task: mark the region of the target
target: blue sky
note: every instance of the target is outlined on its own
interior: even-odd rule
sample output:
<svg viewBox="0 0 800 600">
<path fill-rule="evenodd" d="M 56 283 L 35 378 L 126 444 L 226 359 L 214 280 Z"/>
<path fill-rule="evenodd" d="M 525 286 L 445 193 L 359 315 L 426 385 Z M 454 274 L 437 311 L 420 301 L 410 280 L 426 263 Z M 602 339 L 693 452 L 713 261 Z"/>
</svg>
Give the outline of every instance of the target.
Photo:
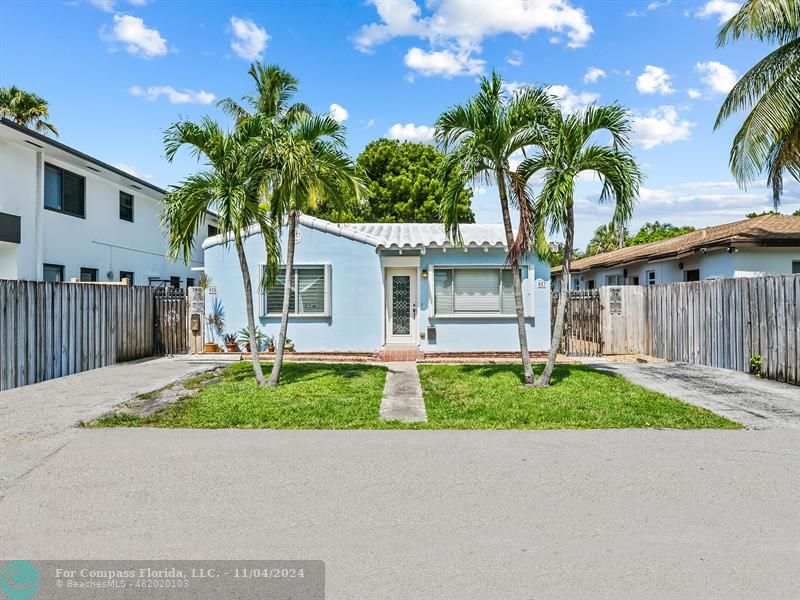
<svg viewBox="0 0 800 600">
<path fill-rule="evenodd" d="M 16 84 L 46 97 L 63 142 L 167 187 L 198 167 L 185 155 L 171 165 L 163 160 L 162 131 L 180 116 L 195 118 L 207 113 L 225 121 L 214 102 L 224 96 L 239 97 L 250 90 L 246 70 L 252 59 L 279 64 L 300 78 L 300 99 L 319 111 L 331 111 L 347 125 L 350 152 L 355 156 L 371 140 L 385 135 L 429 142 L 433 122 L 442 110 L 476 92 L 478 76 L 497 68 L 512 87 L 526 82 L 551 85 L 567 111 L 592 102 L 619 102 L 632 109 L 635 151 L 647 176 L 631 229 L 653 219 L 702 226 L 737 220 L 747 212 L 771 208 L 769 191 L 760 183 L 740 191 L 730 177 L 726 159 L 738 119 L 714 133 L 714 118 L 727 89 L 768 49 L 750 42 L 719 49 L 714 42 L 720 21 L 738 7 L 734 0 L 581 2 L 577 0 L 520 0 L 469 2 L 462 0 L 383 0 L 363 2 L 220 2 L 153 0 L 5 1 L 0 85 Z M 609 220 L 610 212 L 594 203 L 600 186 L 588 180 L 578 186 L 577 243 L 584 246 L 595 227 Z M 493 188 L 477 188 L 473 205 L 479 222 L 499 222 L 498 202 Z M 800 188 L 792 181 L 784 201 L 785 212 L 800 208 Z"/>
</svg>

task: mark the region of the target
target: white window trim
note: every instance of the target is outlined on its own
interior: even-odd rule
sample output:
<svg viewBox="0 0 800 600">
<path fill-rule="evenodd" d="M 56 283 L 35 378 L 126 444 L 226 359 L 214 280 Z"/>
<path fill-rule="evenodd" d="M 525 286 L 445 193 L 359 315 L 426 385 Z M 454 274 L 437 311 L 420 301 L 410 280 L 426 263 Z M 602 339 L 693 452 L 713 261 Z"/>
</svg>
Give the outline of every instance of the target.
<svg viewBox="0 0 800 600">
<path fill-rule="evenodd" d="M 331 294 L 332 268 L 330 263 L 298 263 L 293 265 L 292 269 L 293 273 L 298 269 L 307 268 L 316 268 L 323 267 L 324 271 L 323 292 L 323 304 L 324 308 L 323 312 L 311 313 L 302 313 L 290 312 L 289 317 L 293 319 L 308 319 L 331 318 L 331 313 L 332 301 Z M 269 313 L 267 303 L 267 295 L 266 291 L 261 289 L 261 285 L 259 285 L 259 293 L 260 297 L 259 306 L 259 318 L 279 318 L 281 315 L 281 311 Z M 259 273 L 262 273 L 266 265 L 265 263 L 259 263 Z M 280 266 L 285 269 L 285 264 Z"/>
<path fill-rule="evenodd" d="M 509 313 L 459 313 L 437 314 L 435 304 L 435 269 L 449 270 L 470 269 L 485 269 L 498 271 L 511 268 L 505 266 L 478 264 L 467 264 L 445 265 L 443 264 L 434 266 L 429 264 L 428 269 L 430 314 L 430 319 L 443 320 L 475 319 L 498 320 L 508 320 L 517 318 L 516 311 Z M 520 270 L 530 267 L 521 265 Z"/>
</svg>

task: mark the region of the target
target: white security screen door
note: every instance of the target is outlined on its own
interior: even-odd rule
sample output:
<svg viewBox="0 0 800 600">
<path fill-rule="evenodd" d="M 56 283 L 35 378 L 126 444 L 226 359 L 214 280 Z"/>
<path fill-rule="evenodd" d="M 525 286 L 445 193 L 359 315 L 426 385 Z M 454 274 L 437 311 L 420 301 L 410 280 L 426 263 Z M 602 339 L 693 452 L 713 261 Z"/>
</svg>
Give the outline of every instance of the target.
<svg viewBox="0 0 800 600">
<path fill-rule="evenodd" d="M 416 269 L 386 269 L 386 343 L 401 344 L 416 344 L 417 293 Z"/>
</svg>

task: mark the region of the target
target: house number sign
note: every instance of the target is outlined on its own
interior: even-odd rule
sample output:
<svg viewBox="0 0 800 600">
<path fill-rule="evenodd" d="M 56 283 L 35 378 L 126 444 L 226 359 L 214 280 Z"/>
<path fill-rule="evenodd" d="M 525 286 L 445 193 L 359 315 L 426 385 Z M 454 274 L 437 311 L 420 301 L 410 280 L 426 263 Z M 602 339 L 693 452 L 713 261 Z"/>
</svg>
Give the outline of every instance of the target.
<svg viewBox="0 0 800 600">
<path fill-rule="evenodd" d="M 621 289 L 617 287 L 612 287 L 609 289 L 610 293 L 610 300 L 609 302 L 610 314 L 622 314 L 622 300 Z"/>
</svg>

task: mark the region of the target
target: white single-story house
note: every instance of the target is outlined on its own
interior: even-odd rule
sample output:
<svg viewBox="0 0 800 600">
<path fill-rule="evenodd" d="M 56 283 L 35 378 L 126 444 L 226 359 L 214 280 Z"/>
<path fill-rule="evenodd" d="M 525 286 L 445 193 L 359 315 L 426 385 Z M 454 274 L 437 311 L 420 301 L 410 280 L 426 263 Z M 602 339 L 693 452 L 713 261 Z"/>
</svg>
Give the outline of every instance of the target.
<svg viewBox="0 0 800 600">
<path fill-rule="evenodd" d="M 166 284 L 178 287 L 196 285 L 204 261 L 199 241 L 188 266 L 182 261 L 171 261 L 166 258 L 166 240 L 159 221 L 162 197 L 167 192 L 151 183 L 2 117 L 0 121 L 0 279 L 47 281 L 68 281 L 73 278 L 88 281 L 118 281 L 124 278 L 135 285 Z M 210 214 L 198 233 L 200 240 L 216 233 L 214 216 Z"/>
<path fill-rule="evenodd" d="M 463 246 L 451 245 L 441 224 L 338 224 L 300 214 L 288 335 L 299 352 L 377 352 L 396 349 L 409 349 L 425 352 L 520 352 L 511 273 L 505 264 L 507 249 L 502 225 L 467 224 L 462 226 Z M 239 262 L 234 247 L 223 245 L 222 235 L 205 240 L 205 271 L 213 283 L 206 300 L 207 312 L 215 301 L 223 306 L 227 331 L 235 332 L 246 324 L 244 293 Z M 547 264 L 532 256 L 521 268 L 529 350 L 546 351 L 550 340 L 550 270 Z M 255 227 L 246 233 L 245 247 L 254 288 L 257 324 L 266 335 L 277 336 L 282 306 L 283 276 L 275 287 L 263 293 L 258 287 L 266 260 L 262 235 Z M 285 228 L 282 243 L 285 256 Z"/>
<path fill-rule="evenodd" d="M 624 248 L 572 261 L 570 290 L 594 289 L 606 285 L 645 285 L 714 279 L 800 273 L 800 217 L 783 215 L 767 215 L 702 229 L 669 239 Z M 561 267 L 553 267 L 552 272 L 554 289 L 559 289 Z"/>
</svg>

